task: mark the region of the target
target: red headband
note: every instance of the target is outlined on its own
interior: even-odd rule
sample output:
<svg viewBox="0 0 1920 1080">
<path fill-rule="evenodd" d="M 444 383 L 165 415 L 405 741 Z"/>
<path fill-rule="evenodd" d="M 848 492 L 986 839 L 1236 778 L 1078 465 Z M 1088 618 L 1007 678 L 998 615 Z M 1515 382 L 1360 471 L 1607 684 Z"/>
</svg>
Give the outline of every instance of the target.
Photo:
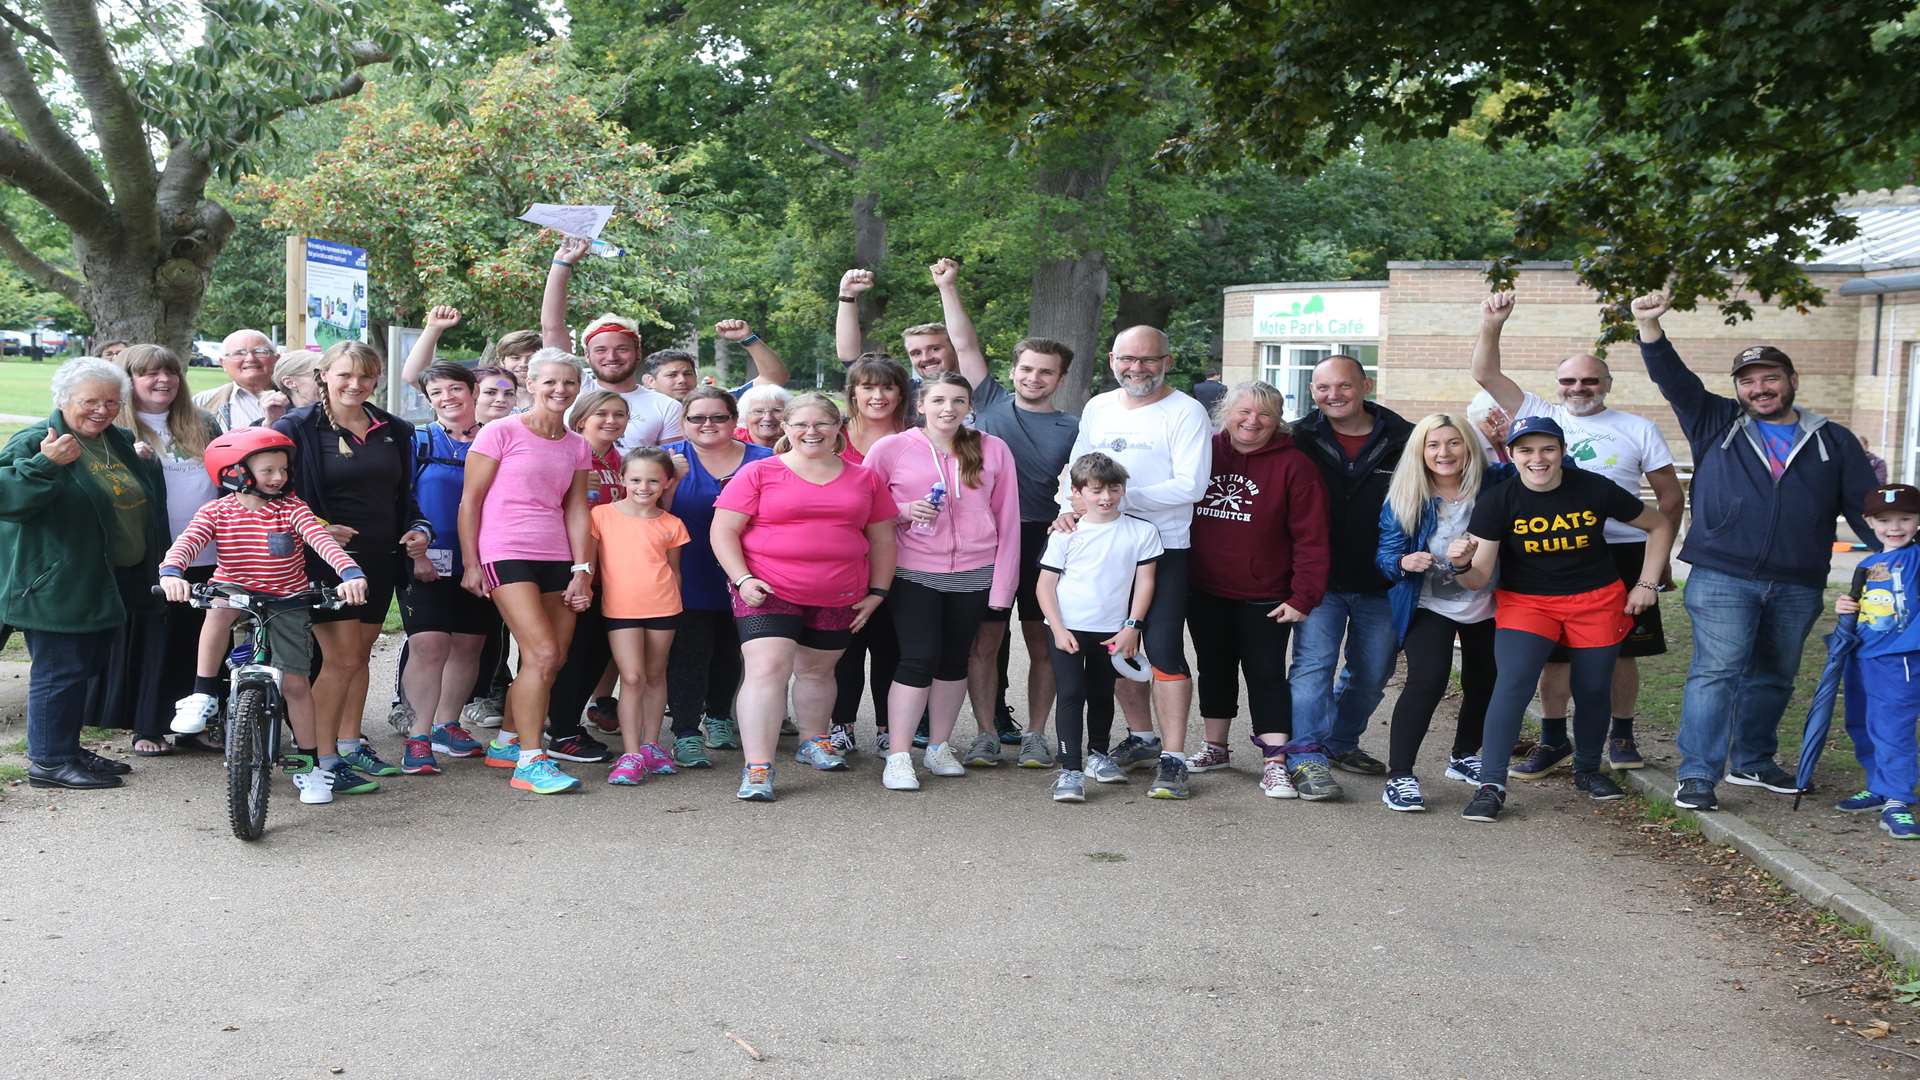
<svg viewBox="0 0 1920 1080">
<path fill-rule="evenodd" d="M 637 343 L 639 339 L 638 334 L 617 323 L 609 322 L 601 325 L 588 332 L 582 341 L 583 347 L 595 337 L 605 333 L 617 333 L 633 338 Z"/>
</svg>

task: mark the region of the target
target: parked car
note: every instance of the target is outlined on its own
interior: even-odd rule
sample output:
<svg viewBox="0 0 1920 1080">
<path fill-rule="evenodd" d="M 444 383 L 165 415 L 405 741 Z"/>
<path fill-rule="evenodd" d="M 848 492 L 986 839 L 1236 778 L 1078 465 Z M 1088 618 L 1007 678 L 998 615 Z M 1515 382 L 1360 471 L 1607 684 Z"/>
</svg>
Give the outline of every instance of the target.
<svg viewBox="0 0 1920 1080">
<path fill-rule="evenodd" d="M 193 342 L 192 352 L 188 358 L 189 367 L 220 367 L 221 342 L 207 339 L 198 339 Z"/>
<path fill-rule="evenodd" d="M 0 352 L 10 356 L 25 356 L 41 359 L 54 355 L 58 350 L 44 340 L 37 340 L 33 332 L 22 330 L 0 330 Z"/>
</svg>

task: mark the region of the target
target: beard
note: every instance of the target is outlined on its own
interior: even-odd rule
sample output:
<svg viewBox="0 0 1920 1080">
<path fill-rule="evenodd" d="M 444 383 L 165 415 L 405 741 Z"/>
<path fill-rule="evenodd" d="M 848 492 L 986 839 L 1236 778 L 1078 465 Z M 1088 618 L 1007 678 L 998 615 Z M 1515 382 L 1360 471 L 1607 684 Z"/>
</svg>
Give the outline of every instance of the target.
<svg viewBox="0 0 1920 1080">
<path fill-rule="evenodd" d="M 1145 381 L 1120 380 L 1120 386 L 1127 395 L 1136 398 L 1143 398 L 1151 396 L 1164 386 L 1166 377 L 1162 374 Z"/>
<path fill-rule="evenodd" d="M 1573 396 L 1563 396 L 1562 403 L 1569 414 L 1576 416 L 1590 416 L 1606 409 L 1605 394 L 1595 394 L 1587 397 Z"/>
</svg>

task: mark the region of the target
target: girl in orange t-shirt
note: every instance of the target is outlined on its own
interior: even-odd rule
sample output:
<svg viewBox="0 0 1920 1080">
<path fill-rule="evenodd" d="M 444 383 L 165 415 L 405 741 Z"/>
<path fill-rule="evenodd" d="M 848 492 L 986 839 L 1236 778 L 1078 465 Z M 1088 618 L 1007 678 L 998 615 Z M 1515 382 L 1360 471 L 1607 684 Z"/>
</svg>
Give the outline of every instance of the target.
<svg viewBox="0 0 1920 1080">
<path fill-rule="evenodd" d="M 609 773 L 609 784 L 639 785 L 647 775 L 675 773 L 671 756 L 658 742 L 667 696 L 666 664 L 682 607 L 680 584 L 680 548 L 691 539 L 683 523 L 658 504 L 676 475 L 671 456 L 655 447 L 641 447 L 626 454 L 621 466 L 626 498 L 591 509 L 591 531 L 597 546 L 602 610 L 608 627 L 610 648 L 620 676 L 619 720 L 624 751 Z"/>
</svg>

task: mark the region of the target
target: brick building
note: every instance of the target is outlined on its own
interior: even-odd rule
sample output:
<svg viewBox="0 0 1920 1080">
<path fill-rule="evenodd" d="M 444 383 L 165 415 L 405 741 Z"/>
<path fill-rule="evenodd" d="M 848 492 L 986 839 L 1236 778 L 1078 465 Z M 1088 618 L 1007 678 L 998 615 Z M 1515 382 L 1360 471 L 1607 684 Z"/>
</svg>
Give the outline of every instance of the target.
<svg viewBox="0 0 1920 1080">
<path fill-rule="evenodd" d="M 1754 320 L 1727 326 L 1713 309 L 1668 315 L 1662 323 L 1686 362 L 1717 392 L 1731 393 L 1727 367 L 1735 353 L 1753 343 L 1772 343 L 1792 356 L 1800 376 L 1798 403 L 1851 428 L 1888 460 L 1894 479 L 1920 478 L 1920 225 L 1920 191 L 1905 188 L 1897 194 L 1860 197 L 1849 206 L 1863 228 L 1857 240 L 1827 250 L 1806 270 L 1827 293 L 1827 305 L 1803 314 L 1779 310 L 1752 297 Z M 1478 390 L 1469 369 L 1481 301 L 1487 292 L 1482 263 L 1391 262 L 1386 281 L 1302 282 L 1230 286 L 1224 290 L 1223 381 L 1264 378 L 1287 394 L 1291 418 L 1311 408 L 1308 373 L 1325 356 L 1340 351 L 1359 358 L 1376 381 L 1378 399 L 1413 420 L 1434 411 L 1462 409 Z M 1570 354 L 1589 351 L 1600 327 L 1597 296 L 1578 282 L 1568 262 L 1525 263 L 1515 285 L 1518 305 L 1503 334 L 1503 369 L 1525 388 L 1551 399 L 1555 365 Z M 1608 405 L 1657 420 L 1683 463 L 1690 456 L 1671 413 L 1641 367 L 1636 348 L 1628 342 L 1608 352 L 1616 383 Z"/>
</svg>

